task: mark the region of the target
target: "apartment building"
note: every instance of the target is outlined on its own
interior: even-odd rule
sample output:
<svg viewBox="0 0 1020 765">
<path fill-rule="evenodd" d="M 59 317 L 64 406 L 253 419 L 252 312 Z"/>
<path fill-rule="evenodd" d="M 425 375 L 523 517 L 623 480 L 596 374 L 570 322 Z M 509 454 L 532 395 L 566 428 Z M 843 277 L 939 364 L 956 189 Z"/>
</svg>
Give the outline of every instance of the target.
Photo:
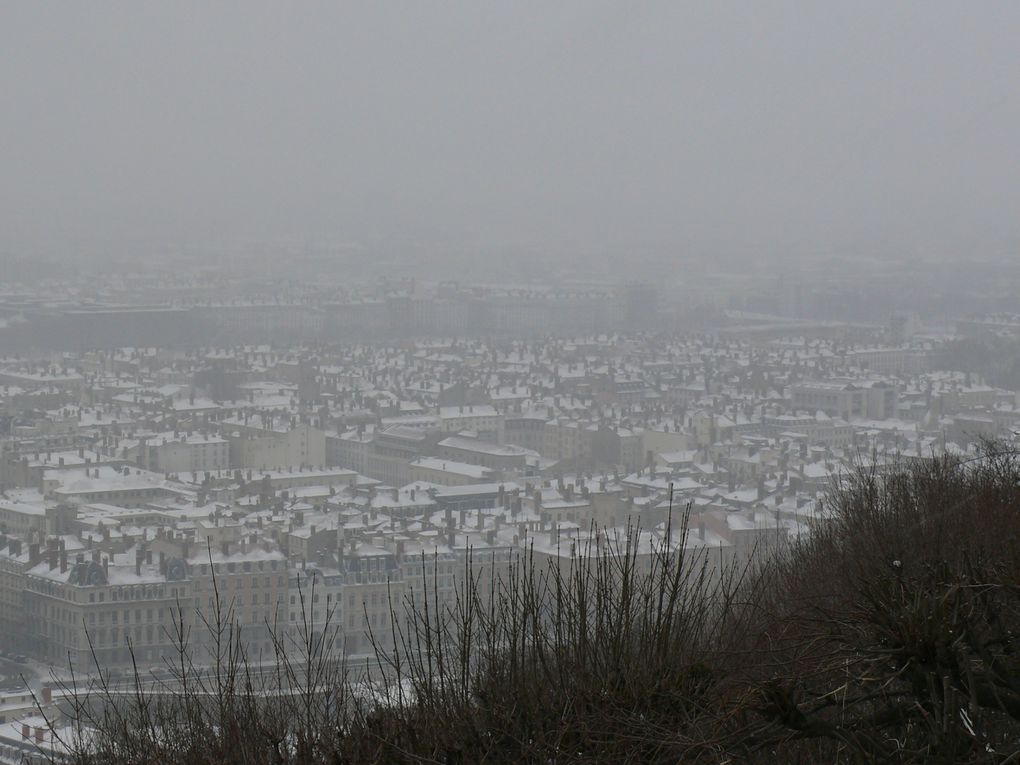
<svg viewBox="0 0 1020 765">
<path fill-rule="evenodd" d="M 527 450 L 513 445 L 500 445 L 478 439 L 461 436 L 450 436 L 437 443 L 437 456 L 441 459 L 445 459 L 483 466 L 493 471 L 504 473 L 516 472 L 523 474 L 526 469 Z"/>
<path fill-rule="evenodd" d="M 7 650 L 28 650 L 28 639 L 23 629 L 24 621 L 24 604 L 25 582 L 24 574 L 29 565 L 29 553 L 27 547 L 23 546 L 22 539 L 0 532 L 0 644 L 7 646 Z"/>
<path fill-rule="evenodd" d="M 181 484 L 166 479 L 160 474 L 128 467 L 119 468 L 104 464 L 96 467 L 70 471 L 62 470 L 47 471 L 43 474 L 42 487 L 45 498 L 58 503 L 80 504 L 103 503 L 127 507 L 137 506 L 151 500 L 189 496 L 190 490 Z"/>
<path fill-rule="evenodd" d="M 496 443 L 503 443 L 503 416 L 492 405 L 468 405 L 464 406 L 445 406 L 438 408 L 439 428 L 445 433 L 458 433 L 465 430 L 472 431 L 477 434 L 478 438 Z"/>
<path fill-rule="evenodd" d="M 868 381 L 820 380 L 800 383 L 790 386 L 790 403 L 794 410 L 812 412 L 821 410 L 831 417 L 839 417 L 845 420 L 862 419 L 881 420 L 896 417 L 899 398 L 897 386 L 885 381 Z"/>
<path fill-rule="evenodd" d="M 213 472 L 230 468 L 229 440 L 219 436 L 196 433 L 167 433 L 140 438 L 138 464 L 152 471 L 177 474 L 184 473 Z"/>
<path fill-rule="evenodd" d="M 32 645 L 34 655 L 59 667 L 71 664 L 72 668 L 83 670 L 96 667 L 130 667 L 135 661 L 143 666 L 161 665 L 163 656 L 173 656 L 172 628 L 179 604 L 191 602 L 191 582 L 186 568 L 180 559 L 153 561 L 151 549 L 133 548 L 119 554 L 66 549 L 63 540 L 50 539 L 44 552 L 33 547 L 28 569 L 24 573 L 24 633 Z"/>
<path fill-rule="evenodd" d="M 492 479 L 494 474 L 492 470 L 481 465 L 459 462 L 436 457 L 424 457 L 410 462 L 410 481 L 431 483 L 440 486 L 461 486 L 488 482 Z"/>
<path fill-rule="evenodd" d="M 283 421 L 260 415 L 245 419 L 231 418 L 221 422 L 221 434 L 229 442 L 230 468 L 251 468 L 261 470 L 303 466 L 322 466 L 326 464 L 326 440 L 324 431 L 308 423 L 294 422 L 289 416 Z"/>
<path fill-rule="evenodd" d="M 548 417 L 545 412 L 538 412 L 520 413 L 510 412 L 505 415 L 504 422 L 504 442 L 518 446 L 538 452 L 542 452 L 545 444 L 545 426 Z"/>
</svg>

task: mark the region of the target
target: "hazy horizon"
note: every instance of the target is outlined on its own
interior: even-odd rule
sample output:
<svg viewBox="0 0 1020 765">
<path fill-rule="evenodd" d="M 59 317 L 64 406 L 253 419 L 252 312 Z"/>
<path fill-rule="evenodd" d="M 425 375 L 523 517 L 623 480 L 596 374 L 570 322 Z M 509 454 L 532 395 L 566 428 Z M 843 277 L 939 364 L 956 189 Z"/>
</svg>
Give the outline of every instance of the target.
<svg viewBox="0 0 1020 765">
<path fill-rule="evenodd" d="M 494 254 L 507 249 L 606 260 L 634 250 L 653 258 L 678 255 L 789 256 L 833 255 L 1010 257 L 1020 241 L 1019 135 L 1020 5 L 1009 3 L 698 4 L 658 3 L 122 3 L 7 3 L 0 15 L 0 90 L 5 118 L 0 121 L 0 252 L 125 253 L 155 247 L 245 247 L 248 243 L 401 244 L 437 262 L 446 249 Z"/>
</svg>

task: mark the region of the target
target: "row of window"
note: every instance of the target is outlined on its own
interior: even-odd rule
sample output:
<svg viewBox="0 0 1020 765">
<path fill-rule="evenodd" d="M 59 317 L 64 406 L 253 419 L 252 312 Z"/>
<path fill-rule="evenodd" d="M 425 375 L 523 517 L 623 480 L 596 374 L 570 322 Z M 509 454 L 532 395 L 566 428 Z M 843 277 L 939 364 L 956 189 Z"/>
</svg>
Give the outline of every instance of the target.
<svg viewBox="0 0 1020 765">
<path fill-rule="evenodd" d="M 242 561 L 240 564 L 240 570 L 245 573 L 249 573 L 253 571 L 261 572 L 266 570 L 275 572 L 281 562 L 276 560 L 264 561 L 260 560 L 258 561 Z M 216 573 L 222 573 L 225 567 L 226 573 L 235 573 L 238 569 L 238 562 L 227 562 L 226 564 L 218 563 L 213 564 L 213 571 Z M 210 567 L 208 563 L 198 564 L 197 568 L 200 574 L 207 575 L 210 573 Z"/>
</svg>

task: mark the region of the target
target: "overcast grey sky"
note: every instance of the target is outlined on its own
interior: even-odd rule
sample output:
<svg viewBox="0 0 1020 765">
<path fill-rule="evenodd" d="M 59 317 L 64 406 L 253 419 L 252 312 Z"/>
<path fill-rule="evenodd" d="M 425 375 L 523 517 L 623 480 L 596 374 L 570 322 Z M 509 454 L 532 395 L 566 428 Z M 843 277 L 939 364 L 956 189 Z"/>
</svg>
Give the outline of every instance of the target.
<svg viewBox="0 0 1020 765">
<path fill-rule="evenodd" d="M 392 236 L 468 244 L 594 249 L 654 244 L 666 250 L 729 248 L 743 252 L 842 250 L 895 251 L 996 249 L 1016 253 L 1020 230 L 1020 7 L 1018 2 L 563 2 L 136 2 L 3 2 L 0 13 L 0 246 L 95 240 L 225 241 L 299 239 L 349 241 Z"/>
</svg>

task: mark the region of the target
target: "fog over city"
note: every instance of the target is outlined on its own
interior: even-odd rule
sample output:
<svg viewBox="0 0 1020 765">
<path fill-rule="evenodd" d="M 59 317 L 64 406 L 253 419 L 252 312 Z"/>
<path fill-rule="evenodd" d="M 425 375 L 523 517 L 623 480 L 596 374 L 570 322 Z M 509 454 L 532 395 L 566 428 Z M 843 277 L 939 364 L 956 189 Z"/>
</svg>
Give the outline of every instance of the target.
<svg viewBox="0 0 1020 765">
<path fill-rule="evenodd" d="M 743 258 L 864 252 L 885 257 L 955 256 L 962 251 L 1015 257 L 1018 238 L 1018 97 L 1020 8 L 1014 3 L 605 3 L 122 3 L 7 3 L 1 14 L 0 243 L 6 251 L 113 252 L 141 258 L 161 244 L 247 246 L 256 243 L 418 245 L 431 267 L 442 268 L 444 249 L 476 248 L 481 253 L 521 250 L 613 261 L 628 249 L 660 258 L 736 254 Z"/>
<path fill-rule="evenodd" d="M 0 763 L 648 762 L 1017 762 L 1020 758 L 1020 581 L 1011 541 L 1020 538 L 1020 10 L 1016 2 L 180 2 L 0 3 Z"/>
</svg>

